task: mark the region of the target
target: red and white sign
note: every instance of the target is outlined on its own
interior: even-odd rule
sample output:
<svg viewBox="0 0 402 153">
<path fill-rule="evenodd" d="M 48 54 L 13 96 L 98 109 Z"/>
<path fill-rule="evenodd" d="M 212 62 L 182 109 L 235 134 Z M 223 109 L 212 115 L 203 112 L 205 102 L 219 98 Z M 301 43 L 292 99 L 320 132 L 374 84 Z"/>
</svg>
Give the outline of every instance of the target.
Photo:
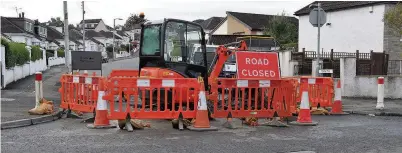
<svg viewBox="0 0 402 153">
<path fill-rule="evenodd" d="M 237 74 L 238 78 L 243 79 L 253 78 L 262 79 L 280 79 L 279 65 L 278 54 L 275 52 L 258 52 L 238 51 L 240 52 L 236 52 Z"/>
</svg>

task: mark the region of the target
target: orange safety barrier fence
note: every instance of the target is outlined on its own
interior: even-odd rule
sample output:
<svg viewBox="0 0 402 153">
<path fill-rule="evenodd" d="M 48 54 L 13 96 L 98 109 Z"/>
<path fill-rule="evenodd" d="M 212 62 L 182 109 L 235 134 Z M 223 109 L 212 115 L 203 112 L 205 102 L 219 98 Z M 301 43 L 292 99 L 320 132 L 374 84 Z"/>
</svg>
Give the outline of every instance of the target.
<svg viewBox="0 0 402 153">
<path fill-rule="evenodd" d="M 108 77 L 108 78 L 117 77 L 138 77 L 139 75 L 139 71 L 137 70 L 112 70 L 109 76 Z"/>
<path fill-rule="evenodd" d="M 297 94 L 297 103 L 300 103 L 302 94 L 301 89 L 300 87 L 304 85 L 307 86 L 309 95 L 310 106 L 313 107 L 331 107 L 333 102 L 334 94 L 334 87 L 333 78 L 329 77 L 316 77 L 302 76 L 300 77 L 284 77 L 283 79 L 293 80 L 297 80 L 298 81 L 296 94 Z"/>
<path fill-rule="evenodd" d="M 178 119 L 179 117 L 186 118 L 195 118 L 199 98 L 198 96 L 200 84 L 195 78 L 163 79 L 148 79 L 134 78 L 112 77 L 107 82 L 107 87 L 106 94 L 103 98 L 110 103 L 110 113 L 108 118 L 112 120 L 119 119 L 126 119 L 127 115 L 134 119 Z M 115 102 L 114 97 L 117 95 L 119 100 Z M 123 99 L 123 93 L 127 100 Z"/>
<path fill-rule="evenodd" d="M 95 72 L 92 76 L 85 74 L 63 74 L 60 79 L 61 87 L 59 88 L 59 92 L 61 96 L 61 101 L 60 108 L 67 109 L 84 112 L 94 112 L 96 107 L 98 95 L 98 88 L 99 82 L 105 80 L 101 76 L 97 76 L 96 76 Z"/>
<path fill-rule="evenodd" d="M 240 80 L 228 78 L 218 78 L 218 83 L 217 87 L 212 87 L 213 94 L 208 97 L 212 100 L 214 107 L 213 112 L 211 116 L 215 118 L 226 118 L 230 113 L 233 118 L 258 117 L 270 118 L 273 117 L 288 117 L 292 116 L 292 113 L 296 111 L 296 103 L 293 95 L 294 91 L 294 88 L 291 80 L 266 80 L 244 79 Z"/>
</svg>

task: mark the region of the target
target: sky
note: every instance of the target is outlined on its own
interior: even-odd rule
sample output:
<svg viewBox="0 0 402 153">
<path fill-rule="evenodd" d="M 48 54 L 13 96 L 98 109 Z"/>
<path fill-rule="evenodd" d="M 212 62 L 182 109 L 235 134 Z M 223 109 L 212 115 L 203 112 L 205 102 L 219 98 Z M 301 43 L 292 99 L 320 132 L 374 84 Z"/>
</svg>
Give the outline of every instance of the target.
<svg viewBox="0 0 402 153">
<path fill-rule="evenodd" d="M 123 25 L 130 14 L 138 14 L 143 11 L 147 20 L 158 20 L 164 18 L 174 18 L 192 21 L 198 19 L 206 19 L 213 16 L 224 17 L 226 16 L 226 11 L 265 14 L 272 15 L 280 14 L 284 10 L 288 16 L 293 16 L 293 13 L 299 9 L 313 2 L 308 0 L 277 1 L 261 0 L 90 0 L 84 1 L 85 15 L 85 19 L 89 19 L 102 18 L 108 26 L 113 26 L 113 18 L 122 18 L 122 21 L 116 20 L 116 25 Z M 60 17 L 64 21 L 63 12 L 63 0 L 0 0 L 0 15 L 8 17 L 18 17 L 17 11 L 25 13 L 25 17 L 33 20 L 37 19 L 41 22 L 45 22 L 49 20 L 53 17 Z M 67 1 L 69 24 L 73 24 L 75 25 L 82 20 L 82 1 L 77 1 L 72 0 Z"/>
</svg>

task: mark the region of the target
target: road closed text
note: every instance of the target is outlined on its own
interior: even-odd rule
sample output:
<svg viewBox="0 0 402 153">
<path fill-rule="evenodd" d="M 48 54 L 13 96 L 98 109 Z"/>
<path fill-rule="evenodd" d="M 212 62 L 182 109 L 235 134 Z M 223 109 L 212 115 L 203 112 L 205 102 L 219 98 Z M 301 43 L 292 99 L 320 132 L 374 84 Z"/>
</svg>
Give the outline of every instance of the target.
<svg viewBox="0 0 402 153">
<path fill-rule="evenodd" d="M 243 76 L 262 77 L 275 77 L 276 73 L 274 71 L 270 70 L 244 70 L 244 68 L 241 72 Z"/>
<path fill-rule="evenodd" d="M 238 65 L 238 70 L 237 70 L 239 79 L 240 78 L 263 78 L 278 79 L 280 78 L 277 53 L 271 52 L 236 52 L 236 56 Z"/>
</svg>

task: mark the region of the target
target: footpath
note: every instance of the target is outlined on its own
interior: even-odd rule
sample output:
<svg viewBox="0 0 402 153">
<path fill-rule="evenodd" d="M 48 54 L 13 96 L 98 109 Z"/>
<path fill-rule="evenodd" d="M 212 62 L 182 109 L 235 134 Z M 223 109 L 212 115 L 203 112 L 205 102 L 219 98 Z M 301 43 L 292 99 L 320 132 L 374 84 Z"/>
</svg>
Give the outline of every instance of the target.
<svg viewBox="0 0 402 153">
<path fill-rule="evenodd" d="M 43 72 L 43 80 L 42 78 L 43 86 L 43 94 L 44 98 L 48 100 L 53 101 L 55 114 L 51 115 L 31 115 L 27 112 L 31 109 L 35 107 L 35 76 L 29 76 L 25 78 L 9 84 L 6 88 L 1 91 L 1 128 L 25 126 L 42 122 L 49 120 L 52 121 L 54 117 L 58 116 L 60 112 L 58 112 L 60 103 L 60 97 L 58 91 L 59 86 L 56 86 L 56 84 L 59 80 L 62 74 L 67 72 L 67 68 L 63 65 L 61 66 L 55 66 Z"/>
<path fill-rule="evenodd" d="M 384 99 L 384 109 L 382 110 L 377 110 L 376 108 L 377 100 L 375 99 L 371 99 L 351 98 L 342 98 L 343 107 L 343 111 L 353 114 L 365 115 L 380 116 L 402 116 L 402 99 L 393 100 L 389 99 Z"/>
<path fill-rule="evenodd" d="M 43 86 L 43 95 L 46 100 L 53 101 L 54 107 L 54 114 L 50 115 L 31 115 L 27 112 L 31 109 L 35 107 L 35 75 L 30 76 L 9 84 L 6 88 L 1 90 L 1 129 L 11 128 L 16 127 L 27 126 L 44 122 L 47 122 L 55 120 L 61 117 L 62 113 L 59 109 L 60 103 L 60 95 L 58 91 L 60 86 L 59 80 L 62 74 L 68 72 L 67 68 L 63 65 L 55 66 L 43 72 L 42 71 L 43 80 L 42 78 Z M 112 69 L 114 61 L 118 61 L 128 59 L 131 57 L 126 57 L 124 58 L 112 59 L 107 63 L 102 64 L 103 69 Z"/>
</svg>

